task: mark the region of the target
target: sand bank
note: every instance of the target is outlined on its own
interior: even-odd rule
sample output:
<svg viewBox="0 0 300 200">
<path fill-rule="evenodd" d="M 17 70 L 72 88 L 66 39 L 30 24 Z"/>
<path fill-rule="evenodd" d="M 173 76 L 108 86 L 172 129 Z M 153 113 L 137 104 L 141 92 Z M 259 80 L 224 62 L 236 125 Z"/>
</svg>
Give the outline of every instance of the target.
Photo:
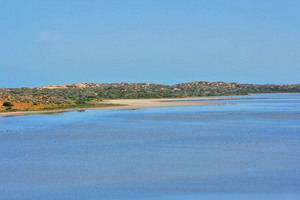
<svg viewBox="0 0 300 200">
<path fill-rule="evenodd" d="M 24 111 L 8 112 L 4 112 L 0 113 L 0 117 L 19 116 L 35 114 L 40 114 L 53 113 L 66 111 L 83 110 L 123 110 L 125 109 L 130 110 L 146 108 L 172 107 L 193 106 L 203 106 L 212 104 L 213 103 L 195 102 L 191 102 L 196 100 L 194 99 L 196 98 L 178 98 L 174 99 L 122 99 L 110 100 L 106 100 L 100 103 L 115 104 L 117 106 L 99 107 L 79 108 L 61 109 L 57 110 L 37 111 Z M 186 101 L 184 102 L 177 102 L 179 101 Z"/>
</svg>

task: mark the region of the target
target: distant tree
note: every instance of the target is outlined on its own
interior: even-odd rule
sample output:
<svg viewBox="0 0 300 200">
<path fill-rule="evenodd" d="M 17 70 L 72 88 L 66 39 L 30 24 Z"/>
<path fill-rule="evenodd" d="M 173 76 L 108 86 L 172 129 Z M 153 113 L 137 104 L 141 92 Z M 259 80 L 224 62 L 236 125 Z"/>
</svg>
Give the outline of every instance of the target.
<svg viewBox="0 0 300 200">
<path fill-rule="evenodd" d="M 9 107 L 13 107 L 15 105 L 13 103 L 9 102 L 5 102 L 4 101 L 3 106 Z"/>
</svg>

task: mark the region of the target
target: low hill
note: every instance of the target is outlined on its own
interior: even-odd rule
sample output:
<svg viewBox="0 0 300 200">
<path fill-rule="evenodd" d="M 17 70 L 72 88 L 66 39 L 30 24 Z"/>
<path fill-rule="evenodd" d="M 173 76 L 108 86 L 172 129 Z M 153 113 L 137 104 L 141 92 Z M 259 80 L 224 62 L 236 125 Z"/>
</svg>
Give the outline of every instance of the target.
<svg viewBox="0 0 300 200">
<path fill-rule="evenodd" d="M 104 99 L 121 99 L 144 98 L 166 98 L 187 97 L 196 96 L 194 97 L 207 96 L 238 95 L 246 95 L 252 93 L 285 93 L 300 92 L 300 84 L 292 85 L 275 85 L 271 84 L 265 85 L 245 84 L 218 82 L 210 82 L 196 81 L 189 83 L 183 83 L 170 86 L 171 85 L 161 85 L 146 83 L 121 83 L 103 84 L 85 83 L 51 86 L 47 86 L 35 88 L 13 88 L 15 89 L 3 88 L 0 89 L 0 102 L 1 104 L 6 101 L 13 102 L 17 105 L 22 104 L 32 107 L 32 106 L 44 108 L 43 105 L 83 105 L 87 103 L 93 103 L 98 102 Z"/>
</svg>

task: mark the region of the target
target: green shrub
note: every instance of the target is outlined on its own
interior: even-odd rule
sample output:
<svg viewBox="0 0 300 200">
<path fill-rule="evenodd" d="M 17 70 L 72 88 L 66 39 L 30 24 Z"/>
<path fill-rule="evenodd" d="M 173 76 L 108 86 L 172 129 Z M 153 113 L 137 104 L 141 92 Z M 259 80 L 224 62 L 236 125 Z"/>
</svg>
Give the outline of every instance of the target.
<svg viewBox="0 0 300 200">
<path fill-rule="evenodd" d="M 15 105 L 13 103 L 9 102 L 5 102 L 4 101 L 3 106 L 9 107 L 13 107 Z"/>
<path fill-rule="evenodd" d="M 86 102 L 82 100 L 76 100 L 75 103 L 75 104 L 79 105 L 77 104 L 86 104 Z"/>
</svg>

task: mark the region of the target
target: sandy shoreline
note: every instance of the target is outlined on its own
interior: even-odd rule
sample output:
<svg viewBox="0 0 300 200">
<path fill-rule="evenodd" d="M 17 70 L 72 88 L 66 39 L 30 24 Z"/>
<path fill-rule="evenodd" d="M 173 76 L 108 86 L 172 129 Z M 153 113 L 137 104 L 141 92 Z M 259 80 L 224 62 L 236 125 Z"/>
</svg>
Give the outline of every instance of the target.
<svg viewBox="0 0 300 200">
<path fill-rule="evenodd" d="M 8 112 L 4 112 L 0 113 L 0 117 L 20 116 L 36 114 L 42 114 L 53 113 L 69 111 L 84 110 L 130 110 L 146 108 L 172 107 L 193 106 L 203 106 L 212 104 L 214 103 L 196 102 L 191 102 L 196 100 L 194 99 L 196 98 L 177 98 L 173 99 L 122 99 L 110 100 L 106 100 L 100 103 L 115 104 L 122 104 L 123 106 L 116 105 L 116 106 L 101 107 L 79 108 L 61 109 L 57 110 L 37 111 L 24 111 Z M 177 102 L 179 101 L 187 101 L 185 102 Z M 200 99 L 203 100 L 205 99 Z"/>
</svg>

